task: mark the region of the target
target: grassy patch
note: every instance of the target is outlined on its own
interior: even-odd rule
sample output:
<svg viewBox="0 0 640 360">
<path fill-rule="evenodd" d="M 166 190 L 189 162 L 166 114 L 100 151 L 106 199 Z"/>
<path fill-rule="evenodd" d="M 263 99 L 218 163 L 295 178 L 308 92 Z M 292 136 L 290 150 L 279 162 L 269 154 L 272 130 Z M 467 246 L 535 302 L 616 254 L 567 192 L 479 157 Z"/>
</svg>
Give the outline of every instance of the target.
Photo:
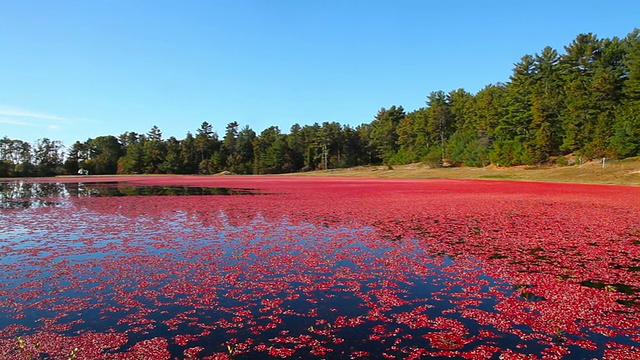
<svg viewBox="0 0 640 360">
<path fill-rule="evenodd" d="M 514 179 L 515 177 L 514 175 L 510 174 L 489 174 L 485 175 L 481 175 L 477 177 L 480 179 Z"/>
</svg>

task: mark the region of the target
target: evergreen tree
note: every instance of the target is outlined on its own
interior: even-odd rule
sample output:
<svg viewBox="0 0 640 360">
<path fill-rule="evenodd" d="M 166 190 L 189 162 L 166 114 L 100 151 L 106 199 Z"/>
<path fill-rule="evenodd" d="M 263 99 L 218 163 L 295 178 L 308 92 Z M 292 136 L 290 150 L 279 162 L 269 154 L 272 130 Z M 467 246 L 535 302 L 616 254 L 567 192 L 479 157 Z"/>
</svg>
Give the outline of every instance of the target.
<svg viewBox="0 0 640 360">
<path fill-rule="evenodd" d="M 109 136 L 100 136 L 94 139 L 90 139 L 86 142 L 89 158 L 85 158 L 84 169 L 87 170 L 92 174 L 116 174 L 118 161 L 123 154 L 123 147 L 115 136 L 107 135 Z"/>
<path fill-rule="evenodd" d="M 67 157 L 64 164 L 65 172 L 68 174 L 75 175 L 84 166 L 84 162 L 89 158 L 89 149 L 86 143 L 78 141 L 76 141 L 67 152 Z"/>
<path fill-rule="evenodd" d="M 198 172 L 198 166 L 200 161 L 198 152 L 196 149 L 196 144 L 195 139 L 191 133 L 192 132 L 187 132 L 186 136 L 180 143 L 180 162 L 181 160 L 180 173 L 183 174 L 194 174 Z"/>
<path fill-rule="evenodd" d="M 198 172 L 202 174 L 212 174 L 218 172 L 220 169 L 221 158 L 220 149 L 220 143 L 217 134 L 213 131 L 213 127 L 208 122 L 204 121 L 196 132 L 195 143 L 196 150 L 200 155 L 200 160 L 198 163 Z"/>
<path fill-rule="evenodd" d="M 285 155 L 288 149 L 287 148 L 286 141 L 277 126 L 271 126 L 261 132 L 259 137 L 254 140 L 254 174 L 270 174 L 282 172 L 285 164 Z"/>
<path fill-rule="evenodd" d="M 236 167 L 239 163 L 239 159 L 236 153 L 236 142 L 238 135 L 238 129 L 239 125 L 236 121 L 229 123 L 226 127 L 225 134 L 222 141 L 220 150 L 221 154 L 221 167 L 228 169 L 230 171 L 237 171 Z"/>
<path fill-rule="evenodd" d="M 455 130 L 454 125 L 454 118 L 451 112 L 447 97 L 444 91 L 436 91 L 429 94 L 427 98 L 427 121 L 426 128 L 428 152 L 425 159 L 430 166 L 439 166 L 445 164 L 446 150 L 446 141 Z"/>
<path fill-rule="evenodd" d="M 256 138 L 256 133 L 249 126 L 245 126 L 238 132 L 234 162 L 234 167 L 231 171 L 241 174 L 251 174 L 254 156 L 253 148 L 253 144 Z"/>
<path fill-rule="evenodd" d="M 38 139 L 33 150 L 34 152 L 34 163 L 36 174 L 39 176 L 51 176 L 63 173 L 63 161 L 64 157 L 63 146 L 61 142 L 57 140 L 51 140 L 47 138 Z"/>
<path fill-rule="evenodd" d="M 559 153 L 563 135 L 561 117 L 564 105 L 564 93 L 558 52 L 550 47 L 545 47 L 540 54 L 535 54 L 535 82 L 533 92 L 531 108 L 532 120 L 530 132 L 533 137 L 528 144 L 530 161 L 537 163 L 547 161 L 550 156 Z"/>
<path fill-rule="evenodd" d="M 291 152 L 291 160 L 293 171 L 299 171 L 303 169 L 305 165 L 305 156 L 307 149 L 307 142 L 303 133 L 303 129 L 298 123 L 292 125 L 289 132 L 289 136 L 287 138 L 287 145 Z"/>
<path fill-rule="evenodd" d="M 595 70 L 595 64 L 601 53 L 601 41 L 593 34 L 579 34 L 571 44 L 565 47 L 566 54 L 561 57 L 565 86 L 565 103 L 566 107 L 563 116 L 563 132 L 565 136 L 561 148 L 562 150 L 572 152 L 583 152 L 592 139 L 597 118 L 597 110 L 592 91 L 591 80 Z"/>
<path fill-rule="evenodd" d="M 498 83 L 486 86 L 476 94 L 475 108 L 475 117 L 476 133 L 479 138 L 487 137 L 491 141 L 496 138 L 496 130 L 501 119 L 508 115 L 508 110 L 506 98 L 507 94 L 505 84 Z"/>
<path fill-rule="evenodd" d="M 163 160 L 158 166 L 158 170 L 163 173 L 170 174 L 176 174 L 181 173 L 182 168 L 181 149 L 180 142 L 176 138 L 172 136 L 164 142 L 164 147 L 165 155 Z"/>
<path fill-rule="evenodd" d="M 162 140 L 162 133 L 158 127 L 154 125 L 147 134 L 146 140 L 143 145 L 143 152 L 144 172 L 149 174 L 162 173 L 161 165 L 164 161 L 166 156 L 166 148 L 164 143 Z"/>
<path fill-rule="evenodd" d="M 399 122 L 396 132 L 398 136 L 397 144 L 399 148 L 394 163 L 409 163 L 419 161 L 428 154 L 429 146 L 429 141 L 431 137 L 427 129 L 428 123 L 428 108 L 421 108 L 417 110 L 409 113 Z"/>
<path fill-rule="evenodd" d="M 510 77 L 510 81 L 506 86 L 506 94 L 505 101 L 507 105 L 507 112 L 504 117 L 500 118 L 494 133 L 495 140 L 504 140 L 515 139 L 524 143 L 530 139 L 530 129 L 533 121 L 532 106 L 535 82 L 535 61 L 533 56 L 527 54 L 521 58 L 520 62 L 516 63 L 513 69 Z"/>
<path fill-rule="evenodd" d="M 564 48 L 564 55 L 550 47 L 544 47 L 539 54 L 522 56 L 514 66 L 508 83 L 489 84 L 474 95 L 463 90 L 429 92 L 425 107 L 406 113 L 400 105 L 380 109 L 372 121 L 354 128 L 334 122 L 291 127 L 289 134 L 282 134 L 277 126 L 268 127 L 258 135 L 247 126 L 241 129 L 236 121 L 228 124 L 221 142 L 209 122 L 204 121 L 193 136 L 189 131 L 182 141 L 171 137 L 165 141 L 156 125 L 144 136 L 130 131 L 116 137 L 108 135 L 73 144 L 64 163 L 63 145 L 58 141 L 42 139 L 32 146 L 25 141 L 0 138 L 0 176 L 54 175 L 62 172 L 75 173 L 82 167 L 93 173 L 196 173 L 209 174 L 227 170 L 240 174 L 292 172 L 379 163 L 392 164 L 420 161 L 437 167 L 447 161 L 457 165 L 484 166 L 489 160 L 502 166 L 547 162 L 555 156 L 575 153 L 586 158 L 605 156 L 625 157 L 640 155 L 640 30 L 635 29 L 624 38 L 599 39 L 593 34 L 580 34 Z"/>
<path fill-rule="evenodd" d="M 391 162 L 398 148 L 398 140 L 397 127 L 405 115 L 404 109 L 400 106 L 393 105 L 388 110 L 384 108 L 380 109 L 371 123 L 371 130 L 369 134 L 371 144 L 375 151 L 373 161 L 384 161 L 386 164 Z"/>
</svg>

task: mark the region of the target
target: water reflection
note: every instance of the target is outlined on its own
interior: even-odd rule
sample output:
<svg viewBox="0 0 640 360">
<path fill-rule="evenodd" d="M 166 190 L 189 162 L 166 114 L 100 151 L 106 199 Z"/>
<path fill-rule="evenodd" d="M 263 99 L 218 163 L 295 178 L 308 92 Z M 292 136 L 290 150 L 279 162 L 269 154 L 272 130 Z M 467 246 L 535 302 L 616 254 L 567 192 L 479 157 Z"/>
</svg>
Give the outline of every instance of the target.
<svg viewBox="0 0 640 360">
<path fill-rule="evenodd" d="M 113 197 L 136 196 L 205 196 L 218 195 L 222 196 L 237 195 L 251 195 L 260 194 L 253 189 L 218 187 L 162 186 L 138 186 L 121 182 L 73 183 L 33 183 L 21 181 L 17 182 L 0 182 L 0 209 L 32 209 L 49 206 L 60 206 L 73 197 Z"/>
<path fill-rule="evenodd" d="M 27 209 L 30 208 L 37 208 L 47 206 L 57 206 L 61 204 L 58 199 L 70 197 L 65 184 L 53 183 L 40 183 L 18 182 L 8 182 L 6 183 L 0 183 L 0 208 L 4 209 L 19 208 Z"/>
</svg>

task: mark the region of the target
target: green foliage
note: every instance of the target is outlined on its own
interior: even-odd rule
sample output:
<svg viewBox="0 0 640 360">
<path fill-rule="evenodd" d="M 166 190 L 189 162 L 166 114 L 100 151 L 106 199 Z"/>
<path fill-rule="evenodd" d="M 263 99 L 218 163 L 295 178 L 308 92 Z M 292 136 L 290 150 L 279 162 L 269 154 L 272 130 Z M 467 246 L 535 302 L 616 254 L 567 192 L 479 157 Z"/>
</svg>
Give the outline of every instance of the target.
<svg viewBox="0 0 640 360">
<path fill-rule="evenodd" d="M 390 158 L 390 163 L 388 164 L 407 164 L 419 161 L 421 159 L 416 157 L 416 153 L 409 151 L 405 149 L 401 148 L 399 151 Z"/>
<path fill-rule="evenodd" d="M 469 166 L 478 167 L 484 167 L 490 163 L 489 158 L 489 154 L 488 143 L 486 139 L 479 138 L 481 139 L 476 139 L 469 145 L 465 151 L 465 159 L 464 164 Z"/>
<path fill-rule="evenodd" d="M 558 156 L 556 160 L 556 164 L 560 166 L 569 166 L 570 164 L 569 159 L 563 156 Z"/>
<path fill-rule="evenodd" d="M 184 140 L 180 141 L 179 162 L 180 160 L 179 173 L 184 174 L 191 174 L 198 173 L 199 165 L 199 155 L 196 149 L 195 139 L 191 133 L 188 131 Z"/>
<path fill-rule="evenodd" d="M 404 109 L 400 106 L 396 107 L 395 104 L 388 109 L 382 108 L 379 110 L 371 124 L 370 139 L 370 143 L 375 152 L 375 158 L 386 163 L 391 161 L 395 153 L 398 149 L 398 137 L 397 128 L 399 124 L 405 117 Z"/>
<path fill-rule="evenodd" d="M 40 176 L 51 176 L 63 173 L 63 158 L 64 160 L 63 146 L 61 142 L 56 140 L 51 140 L 47 138 L 43 138 L 38 140 L 33 150 L 34 151 L 33 160 L 33 167 L 29 167 L 29 169 L 35 169 L 35 175 Z"/>
<path fill-rule="evenodd" d="M 282 172 L 284 168 L 288 165 L 287 161 L 288 157 L 286 156 L 289 150 L 286 142 L 278 127 L 272 126 L 261 132 L 260 136 L 254 140 L 253 147 L 255 156 L 253 170 L 254 174 L 269 174 Z"/>
<path fill-rule="evenodd" d="M 429 150 L 425 156 L 421 159 L 421 162 L 428 166 L 432 168 L 442 167 L 443 163 L 442 162 L 442 149 L 438 146 L 434 146 L 429 149 Z"/>
<path fill-rule="evenodd" d="M 118 167 L 117 172 L 120 174 L 138 174 L 144 172 L 144 167 L 143 158 L 144 154 L 142 141 L 138 140 L 126 147 L 125 151 L 125 155 L 118 160 Z"/>
<path fill-rule="evenodd" d="M 181 151 L 179 142 L 176 138 L 170 137 L 165 143 L 165 154 L 164 158 L 160 164 L 158 164 L 158 170 L 163 173 L 170 174 L 174 174 L 181 173 L 181 168 L 182 166 L 180 152 Z"/>
<path fill-rule="evenodd" d="M 488 165 L 489 161 L 489 151 L 488 146 L 489 142 L 487 137 L 480 138 L 473 132 L 469 130 L 465 130 L 461 129 L 453 134 L 448 141 L 446 153 L 449 161 L 455 165 L 463 165 L 477 167 L 482 167 Z"/>
<path fill-rule="evenodd" d="M 115 136 L 101 136 L 94 139 L 89 139 L 83 146 L 87 156 L 82 158 L 85 160 L 84 168 L 89 170 L 91 174 L 114 174 L 117 170 L 118 159 L 123 155 L 123 147 Z"/>
<path fill-rule="evenodd" d="M 523 164 L 522 159 L 524 152 L 524 148 L 521 142 L 514 140 L 501 140 L 493 142 L 493 149 L 489 153 L 489 158 L 492 163 L 501 166 L 513 166 Z"/>
<path fill-rule="evenodd" d="M 13 176 L 14 171 L 15 167 L 14 166 L 10 161 L 6 160 L 0 160 L 0 178 Z"/>
<path fill-rule="evenodd" d="M 611 139 L 610 148 L 614 150 L 614 157 L 623 158 L 636 156 L 640 155 L 640 106 L 629 106 L 619 110 L 613 130 L 613 135 Z"/>
<path fill-rule="evenodd" d="M 393 158 L 393 162 L 399 164 L 404 164 L 418 161 L 427 154 L 429 140 L 431 137 L 427 129 L 428 121 L 428 113 L 427 108 L 422 108 L 407 114 L 399 123 L 397 129 L 398 138 L 397 141 L 398 149 L 397 153 Z"/>
<path fill-rule="evenodd" d="M 504 166 L 562 161 L 564 155 L 575 154 L 586 160 L 603 156 L 621 158 L 640 155 L 640 30 L 635 29 L 624 38 L 598 38 L 594 33 L 580 34 L 565 47 L 563 54 L 548 46 L 533 55 L 524 55 L 514 64 L 508 83 L 489 84 L 475 94 L 459 89 L 447 92 L 439 90 L 428 92 L 425 107 L 406 113 L 402 105 L 381 108 L 370 123 L 364 123 L 354 128 L 334 122 L 308 125 L 294 124 L 287 135 L 274 125 L 258 134 L 247 126 L 242 128 L 234 121 L 227 124 L 221 141 L 210 123 L 203 121 L 193 136 L 189 131 L 184 139 L 163 139 L 161 130 L 155 125 L 145 134 L 126 132 L 119 136 L 101 136 L 72 144 L 65 157 L 62 144 L 56 141 L 41 138 L 34 145 L 5 137 L 0 140 L 0 176 L 45 176 L 65 173 L 76 174 L 81 169 L 89 170 L 91 174 L 130 173 L 148 173 L 213 174 L 225 170 L 240 174 L 260 174 L 317 170 L 372 164 L 403 164 L 421 161 L 430 166 L 441 166 L 445 163 L 461 166 L 485 166 L 490 162 Z"/>
</svg>

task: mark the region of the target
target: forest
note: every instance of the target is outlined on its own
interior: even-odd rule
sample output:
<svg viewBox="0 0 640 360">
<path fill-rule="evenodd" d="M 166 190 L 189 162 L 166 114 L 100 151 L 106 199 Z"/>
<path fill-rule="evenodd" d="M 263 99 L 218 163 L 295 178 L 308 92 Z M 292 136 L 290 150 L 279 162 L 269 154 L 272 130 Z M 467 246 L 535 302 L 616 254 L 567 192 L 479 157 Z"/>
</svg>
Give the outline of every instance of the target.
<svg viewBox="0 0 640 360">
<path fill-rule="evenodd" d="M 447 92 L 435 90 L 426 96 L 425 106 L 408 113 L 400 104 L 381 108 L 370 122 L 354 127 L 335 122 L 307 125 L 294 124 L 287 133 L 275 125 L 258 132 L 234 121 L 218 132 L 205 120 L 193 133 L 188 131 L 183 139 L 163 138 L 161 129 L 154 125 L 146 134 L 127 132 L 117 136 L 106 135 L 79 141 L 66 148 L 60 141 L 43 138 L 33 144 L 6 136 L 0 140 L 0 177 L 76 174 L 81 170 L 93 174 L 214 174 L 226 171 L 238 174 L 265 174 L 297 172 L 375 164 L 393 165 L 420 162 L 429 167 L 452 166 L 482 167 L 491 164 L 503 166 L 549 164 L 567 165 L 567 154 L 584 161 L 602 157 L 623 158 L 640 156 L 640 30 L 636 29 L 623 38 L 599 38 L 591 33 L 578 35 L 561 53 L 549 46 L 534 55 L 524 55 L 514 65 L 508 81 L 488 85 L 473 95 L 461 88 Z"/>
</svg>

